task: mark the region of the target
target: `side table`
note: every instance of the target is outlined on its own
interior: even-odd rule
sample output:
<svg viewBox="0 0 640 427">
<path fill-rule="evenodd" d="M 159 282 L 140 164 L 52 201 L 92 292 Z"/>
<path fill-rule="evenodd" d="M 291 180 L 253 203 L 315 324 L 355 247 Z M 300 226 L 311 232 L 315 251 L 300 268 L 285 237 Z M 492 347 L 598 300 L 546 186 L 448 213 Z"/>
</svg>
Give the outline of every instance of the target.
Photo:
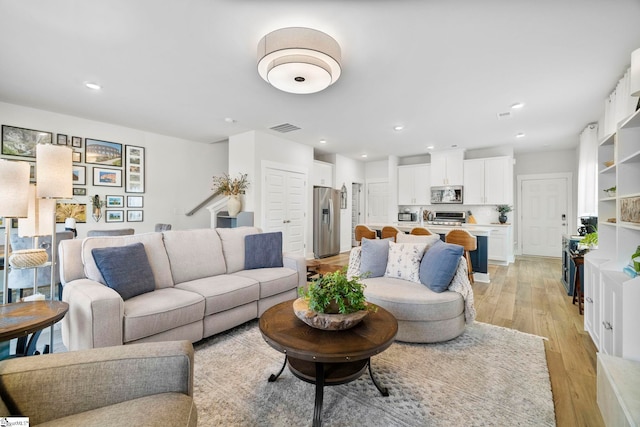
<svg viewBox="0 0 640 427">
<path fill-rule="evenodd" d="M 0 341 L 7 341 L 18 337 L 18 343 L 16 347 L 16 357 L 23 356 L 27 356 L 36 354 L 36 346 L 37 340 L 42 330 L 47 327 L 51 326 L 63 318 L 67 312 L 69 307 L 66 302 L 46 300 L 44 301 L 33 301 L 4 304 L 0 305 Z M 52 348 L 45 346 L 45 353 L 52 352 Z"/>
</svg>

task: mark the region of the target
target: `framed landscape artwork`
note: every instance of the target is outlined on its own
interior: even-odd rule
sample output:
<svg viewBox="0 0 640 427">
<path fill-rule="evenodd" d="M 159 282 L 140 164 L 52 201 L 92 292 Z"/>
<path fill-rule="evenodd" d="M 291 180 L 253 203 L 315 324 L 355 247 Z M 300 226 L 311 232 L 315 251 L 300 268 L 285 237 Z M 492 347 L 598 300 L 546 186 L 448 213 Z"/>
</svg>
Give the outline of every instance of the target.
<svg viewBox="0 0 640 427">
<path fill-rule="evenodd" d="M 108 195 L 105 197 L 106 207 L 107 208 L 123 208 L 124 206 L 124 196 L 118 195 Z"/>
<path fill-rule="evenodd" d="M 72 168 L 72 181 L 73 185 L 86 185 L 86 167 L 84 166 L 73 165 Z"/>
<path fill-rule="evenodd" d="M 141 147 L 127 145 L 125 148 L 125 182 L 126 184 L 125 191 L 129 193 L 145 193 L 145 149 Z"/>
<path fill-rule="evenodd" d="M 93 186 L 122 187 L 122 170 L 103 168 L 93 167 Z"/>
<path fill-rule="evenodd" d="M 87 189 L 83 187 L 82 188 L 78 187 L 74 187 L 73 190 L 73 195 L 75 195 L 86 196 L 87 192 Z"/>
<path fill-rule="evenodd" d="M 72 161 L 76 163 L 80 163 L 81 161 L 81 152 L 75 151 L 73 151 L 72 154 Z"/>
<path fill-rule="evenodd" d="M 122 144 L 117 143 L 86 138 L 85 141 L 85 163 L 89 163 L 115 167 L 122 167 Z"/>
<path fill-rule="evenodd" d="M 8 155 L 26 157 L 31 157 L 35 158 L 36 154 L 36 145 L 40 143 L 47 143 L 51 144 L 53 140 L 53 133 L 4 125 L 2 125 L 2 147 L 1 154 Z"/>
<path fill-rule="evenodd" d="M 105 213 L 105 222 L 109 223 L 112 222 L 124 222 L 124 211 L 122 210 L 106 210 Z"/>
</svg>

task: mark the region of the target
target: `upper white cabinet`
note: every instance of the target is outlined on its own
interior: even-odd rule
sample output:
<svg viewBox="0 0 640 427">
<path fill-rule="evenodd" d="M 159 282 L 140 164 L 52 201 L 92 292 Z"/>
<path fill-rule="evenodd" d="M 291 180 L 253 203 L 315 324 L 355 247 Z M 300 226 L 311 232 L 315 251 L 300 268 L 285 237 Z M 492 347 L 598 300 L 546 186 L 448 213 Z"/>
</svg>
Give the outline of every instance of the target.
<svg viewBox="0 0 640 427">
<path fill-rule="evenodd" d="M 513 204 L 513 161 L 510 156 L 481 159 L 464 160 L 464 204 L 477 205 L 489 204 L 493 205 L 500 204 Z"/>
<path fill-rule="evenodd" d="M 431 155 L 431 185 L 434 186 L 459 185 L 463 185 L 463 172 L 464 150 L 460 149 L 455 150 L 451 150 L 432 152 Z"/>
<path fill-rule="evenodd" d="M 427 163 L 414 165 L 398 166 L 398 205 L 425 205 L 430 203 L 430 167 Z"/>
<path fill-rule="evenodd" d="M 334 165 L 330 163 L 314 160 L 313 165 L 313 172 L 311 180 L 312 185 L 317 186 L 334 187 L 333 183 Z"/>
</svg>

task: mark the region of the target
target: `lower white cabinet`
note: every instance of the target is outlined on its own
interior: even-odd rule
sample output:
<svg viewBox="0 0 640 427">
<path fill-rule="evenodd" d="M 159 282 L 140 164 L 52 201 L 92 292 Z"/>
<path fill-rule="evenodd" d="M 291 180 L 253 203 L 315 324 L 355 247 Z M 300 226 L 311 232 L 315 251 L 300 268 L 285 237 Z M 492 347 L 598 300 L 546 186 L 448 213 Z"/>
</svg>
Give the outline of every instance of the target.
<svg viewBox="0 0 640 427">
<path fill-rule="evenodd" d="M 640 334 L 638 330 L 640 323 L 640 311 L 637 306 L 640 301 L 640 277 L 632 278 L 619 271 L 607 269 L 610 264 L 607 260 L 599 258 L 598 251 L 592 251 L 585 256 L 584 323 L 585 330 L 589 333 L 595 345 L 601 353 L 633 360 L 640 361 Z"/>
<path fill-rule="evenodd" d="M 513 262 L 512 226 L 496 226 L 491 229 L 488 239 L 488 258 L 490 262 L 506 265 L 510 262 Z"/>
</svg>

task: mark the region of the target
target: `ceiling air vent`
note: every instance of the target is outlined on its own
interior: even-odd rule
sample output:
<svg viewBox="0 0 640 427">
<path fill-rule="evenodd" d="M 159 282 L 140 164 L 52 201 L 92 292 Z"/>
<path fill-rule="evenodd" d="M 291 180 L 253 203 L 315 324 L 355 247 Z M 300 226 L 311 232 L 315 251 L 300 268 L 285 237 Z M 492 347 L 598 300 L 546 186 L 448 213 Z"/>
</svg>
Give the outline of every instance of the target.
<svg viewBox="0 0 640 427">
<path fill-rule="evenodd" d="M 503 112 L 497 113 L 497 119 L 499 120 L 508 119 L 512 117 L 512 113 L 509 111 L 505 111 L 507 112 Z"/>
<path fill-rule="evenodd" d="M 285 133 L 298 130 L 302 129 L 294 125 L 287 123 L 284 124 L 282 124 L 275 126 L 271 127 L 270 129 L 281 133 Z"/>
</svg>

